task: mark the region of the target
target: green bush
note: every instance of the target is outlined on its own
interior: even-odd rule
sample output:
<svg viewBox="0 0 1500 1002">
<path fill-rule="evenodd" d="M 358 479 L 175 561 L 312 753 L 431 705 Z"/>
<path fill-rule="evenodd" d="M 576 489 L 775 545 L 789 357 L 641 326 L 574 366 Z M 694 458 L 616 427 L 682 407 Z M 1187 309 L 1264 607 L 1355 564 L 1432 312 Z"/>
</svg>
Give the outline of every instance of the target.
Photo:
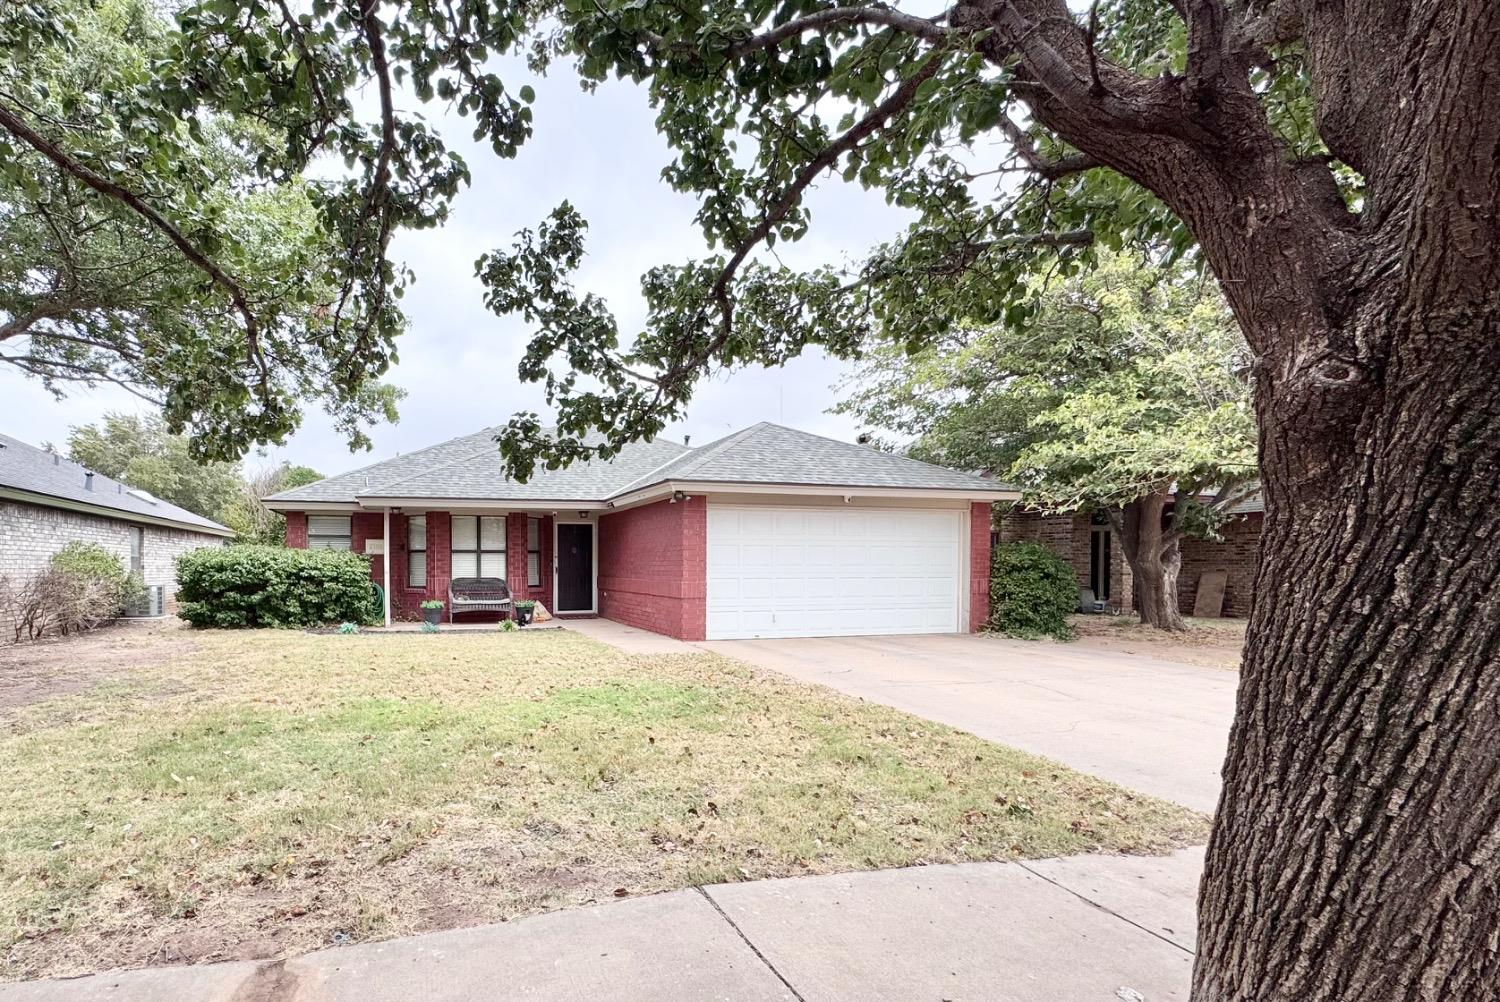
<svg viewBox="0 0 1500 1002">
<path fill-rule="evenodd" d="M 1029 542 L 1011 542 L 994 549 L 991 579 L 991 612 L 988 629 L 1027 639 L 1048 636 L 1065 640 L 1073 638 L 1073 631 L 1066 617 L 1077 609 L 1079 598 L 1079 587 L 1073 569 L 1053 552 L 1040 544 Z"/>
<path fill-rule="evenodd" d="M 71 592 L 77 620 L 84 621 L 101 621 L 116 617 L 128 602 L 138 599 L 145 589 L 142 582 L 127 572 L 120 557 L 99 545 L 75 541 L 67 544 L 50 558 L 51 567 L 65 576 L 72 584 Z"/>
<path fill-rule="evenodd" d="M 227 628 L 252 627 L 303 627 L 351 622 L 370 623 L 375 620 L 374 595 L 366 557 L 347 551 L 293 549 L 255 545 L 200 549 L 183 555 L 178 561 L 178 615 L 194 625 Z"/>
</svg>

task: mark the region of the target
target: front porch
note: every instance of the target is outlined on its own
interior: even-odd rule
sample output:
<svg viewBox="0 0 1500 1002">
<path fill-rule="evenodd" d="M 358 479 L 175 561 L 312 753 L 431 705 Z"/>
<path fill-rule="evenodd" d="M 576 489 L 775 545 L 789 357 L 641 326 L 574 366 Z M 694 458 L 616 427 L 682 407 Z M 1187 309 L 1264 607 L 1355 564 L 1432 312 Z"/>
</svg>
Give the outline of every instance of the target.
<svg viewBox="0 0 1500 1002">
<path fill-rule="evenodd" d="M 555 616 L 597 614 L 597 519 L 592 511 L 487 511 L 480 509 L 423 509 L 408 505 L 369 510 L 287 512 L 287 544 L 295 547 L 348 549 L 370 556 L 370 577 L 385 593 L 385 627 L 418 629 L 424 601 L 444 602 L 444 629 L 492 629 L 507 613 L 462 612 L 449 624 L 449 583 L 456 577 L 492 577 L 506 580 L 513 601 L 535 600 Z"/>
</svg>

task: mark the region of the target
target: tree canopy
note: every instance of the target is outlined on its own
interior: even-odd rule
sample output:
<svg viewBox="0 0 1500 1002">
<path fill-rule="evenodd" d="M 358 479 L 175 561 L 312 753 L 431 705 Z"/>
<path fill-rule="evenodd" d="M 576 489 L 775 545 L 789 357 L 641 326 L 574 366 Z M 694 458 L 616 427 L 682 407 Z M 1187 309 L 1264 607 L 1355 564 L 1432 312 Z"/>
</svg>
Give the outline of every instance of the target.
<svg viewBox="0 0 1500 1002">
<path fill-rule="evenodd" d="M 880 5 L 708 2 L 692 6 L 564 0 L 547 54 L 572 60 L 587 82 L 618 74 L 645 83 L 674 156 L 662 174 L 675 188 L 699 196 L 698 225 L 715 254 L 698 261 L 661 264 L 641 277 L 649 313 L 644 331 L 621 333 L 605 303 L 572 285 L 568 275 L 583 255 L 586 222 L 566 204 L 515 245 L 480 262 L 494 309 L 520 312 L 538 328 L 521 375 L 544 382 L 559 414 L 560 439 L 538 445 L 540 420 L 522 415 L 502 440 L 502 452 L 521 474 L 538 457 L 550 462 L 600 452 L 654 433 L 684 409 L 698 379 L 715 368 L 780 363 L 813 344 L 847 357 L 877 328 L 918 351 L 965 324 L 1022 326 L 1036 309 L 1038 261 L 1066 276 L 1093 265 L 1100 250 L 1132 245 L 1175 257 L 1195 244 L 1188 227 L 1147 189 L 1101 167 L 1105 161 L 1060 135 L 1043 106 L 1105 92 L 1109 111 L 1143 133 L 1189 110 L 1201 80 L 1190 65 L 1187 23 L 1168 4 L 1123 0 L 1100 4 L 1082 21 L 1057 2 L 957 6 L 928 18 Z M 1213 29 L 1241 67 L 1264 140 L 1343 208 L 1360 198 L 1359 176 L 1334 162 L 1312 125 L 1304 58 L 1295 45 L 1272 37 L 1272 15 L 1249 6 Z M 917 217 L 906 232 L 852 266 L 797 271 L 778 263 L 774 245 L 802 238 L 813 223 L 805 200 L 810 187 L 830 174 L 878 191 Z M 1067 80 L 1066 60 L 1089 67 L 1083 80 Z M 582 435 L 597 428 L 604 441 L 585 446 Z M 1069 94 L 1048 96 L 1064 82 Z"/>
<path fill-rule="evenodd" d="M 387 255 L 393 232 L 441 223 L 468 170 L 418 115 L 399 113 L 393 90 L 402 79 L 423 99 L 454 100 L 499 154 L 508 156 L 529 130 L 529 110 L 481 64 L 512 29 L 488 4 L 468 4 L 455 16 L 423 4 L 388 22 L 367 4 L 210 1 L 180 6 L 169 22 L 146 0 L 32 0 L 0 7 L 0 358 L 62 395 L 74 384 L 116 383 L 161 404 L 170 428 L 190 431 L 195 455 L 237 459 L 255 442 L 280 441 L 298 424 L 305 401 L 321 403 L 354 446 L 366 445 L 369 422 L 394 418 L 395 391 L 381 384 L 406 321 L 396 304 L 412 275 Z M 359 95 L 369 84 L 378 98 L 373 112 Z"/>
<path fill-rule="evenodd" d="M 911 354 L 900 341 L 883 341 L 867 355 L 837 409 L 902 436 L 917 436 L 910 450 L 915 457 L 963 468 L 989 470 L 1022 486 L 1027 504 L 1053 511 L 1120 507 L 1145 494 L 1177 488 L 1189 495 L 1244 484 L 1255 475 L 1255 436 L 1245 343 L 1216 289 L 1188 267 L 1158 268 L 1130 254 L 1105 255 L 1096 269 L 1045 285 L 1034 317 L 1021 326 L 956 327 L 938 342 Z"/>
<path fill-rule="evenodd" d="M 200 462 L 191 455 L 187 437 L 171 433 L 161 416 L 110 413 L 100 423 L 73 427 L 66 442 L 68 458 L 90 470 L 148 492 L 161 499 L 216 521 L 226 506 L 240 491 L 238 465 L 228 462 Z"/>
</svg>

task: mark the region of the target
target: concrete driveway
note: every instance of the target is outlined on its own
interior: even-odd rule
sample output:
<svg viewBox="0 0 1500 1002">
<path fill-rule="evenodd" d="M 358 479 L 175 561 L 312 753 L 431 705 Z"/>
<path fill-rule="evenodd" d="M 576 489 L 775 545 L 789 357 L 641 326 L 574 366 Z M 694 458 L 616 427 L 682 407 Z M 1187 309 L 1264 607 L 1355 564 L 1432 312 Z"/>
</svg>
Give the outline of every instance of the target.
<svg viewBox="0 0 1500 1002">
<path fill-rule="evenodd" d="M 979 635 L 932 635 L 922 636 L 714 641 L 697 646 L 805 681 L 822 684 L 966 730 L 981 737 L 1044 755 L 1084 771 L 1209 813 L 1215 809 L 1238 677 L 1236 672 L 1058 644 L 1017 641 Z"/>
</svg>

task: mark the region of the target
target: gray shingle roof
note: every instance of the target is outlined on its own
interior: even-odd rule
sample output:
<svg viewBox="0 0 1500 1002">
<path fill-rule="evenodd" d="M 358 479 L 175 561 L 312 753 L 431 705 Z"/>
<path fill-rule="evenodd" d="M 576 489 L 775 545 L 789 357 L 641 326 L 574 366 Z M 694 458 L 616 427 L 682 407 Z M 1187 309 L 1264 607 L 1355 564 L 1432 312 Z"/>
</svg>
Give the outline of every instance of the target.
<svg viewBox="0 0 1500 1002">
<path fill-rule="evenodd" d="M 384 483 L 380 489 L 360 492 L 359 497 L 498 499 L 581 501 L 602 501 L 619 492 L 624 487 L 689 450 L 685 445 L 663 440 L 629 444 L 612 459 L 576 463 L 557 470 L 538 469 L 529 483 L 520 484 L 505 476 L 497 446 L 491 441 L 487 448 L 405 478 Z"/>
<path fill-rule="evenodd" d="M 0 433 L 0 488 L 6 488 L 74 504 L 81 504 L 117 512 L 122 520 L 141 519 L 170 523 L 219 535 L 231 535 L 232 531 L 215 521 L 133 489 L 128 485 L 96 473 L 89 481 L 85 467 L 6 435 Z"/>
<path fill-rule="evenodd" d="M 627 445 L 613 460 L 580 463 L 558 470 L 539 470 L 530 483 L 520 484 L 504 476 L 492 428 L 267 498 L 282 504 L 294 501 L 350 503 L 384 498 L 498 500 L 602 501 L 670 480 L 732 484 L 776 484 L 881 488 L 952 489 L 1000 493 L 1011 489 L 996 481 L 768 423 L 761 423 L 696 449 L 662 440 Z"/>
<path fill-rule="evenodd" d="M 903 489 L 946 489 L 1006 492 L 1012 489 L 997 481 L 870 448 L 763 422 L 694 450 L 630 486 L 632 491 L 665 481 L 867 487 Z"/>
</svg>

